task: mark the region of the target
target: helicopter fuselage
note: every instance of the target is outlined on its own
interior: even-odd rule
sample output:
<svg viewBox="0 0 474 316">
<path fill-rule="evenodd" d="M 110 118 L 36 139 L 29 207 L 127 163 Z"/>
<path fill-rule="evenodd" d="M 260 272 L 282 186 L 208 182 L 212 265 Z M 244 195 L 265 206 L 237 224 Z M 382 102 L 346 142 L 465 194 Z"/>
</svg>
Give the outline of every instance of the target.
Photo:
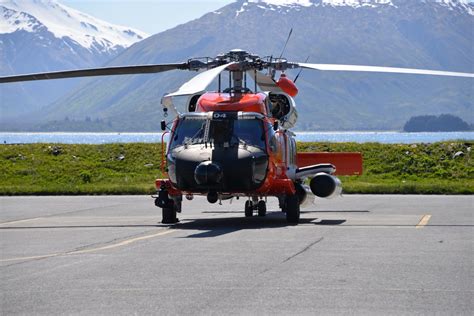
<svg viewBox="0 0 474 316">
<path fill-rule="evenodd" d="M 246 195 L 258 196 L 294 194 L 296 189 L 286 173 L 289 169 L 282 156 L 286 150 L 281 146 L 286 146 L 285 140 L 277 140 L 286 136 L 284 131 L 274 131 L 275 120 L 271 113 L 272 105 L 266 93 L 205 93 L 197 101 L 194 112 L 179 115 L 173 124 L 166 155 L 169 181 L 167 185 L 171 196 L 186 194 L 206 194 L 220 197 Z"/>
<path fill-rule="evenodd" d="M 0 77 L 0 84 L 17 82 L 81 77 L 157 73 L 175 70 L 204 70 L 182 85 L 175 91 L 164 95 L 161 101 L 165 118 L 170 110 L 179 114 L 173 121 L 170 138 L 162 166 L 167 165 L 167 178 L 156 180 L 157 194 L 155 205 L 162 208 L 163 216 L 162 223 L 172 224 L 177 222 L 176 212 L 180 212 L 182 197 L 185 193 L 189 199 L 194 194 L 207 194 L 209 202 L 214 203 L 221 199 L 232 197 L 248 196 L 245 206 L 245 217 L 251 217 L 256 210 L 259 216 L 266 216 L 266 196 L 278 196 L 281 210 L 285 213 L 288 223 L 297 224 L 300 217 L 300 205 L 305 204 L 309 192 L 322 199 L 337 196 L 341 191 L 341 183 L 335 175 L 360 175 L 362 171 L 362 155 L 358 153 L 296 153 L 295 135 L 288 130 L 296 125 L 298 115 L 293 98 L 298 92 L 295 82 L 301 72 L 291 81 L 284 71 L 297 68 L 324 71 L 371 72 L 474 78 L 474 74 L 437 70 L 356 65 L 302 63 L 289 61 L 281 56 L 276 59 L 273 55 L 262 57 L 237 48 L 213 57 L 193 58 L 177 63 L 107 67 L 47 72 Z M 173 98 L 188 97 L 186 113 L 180 114 L 173 102 Z M 217 92 L 206 92 L 208 86 L 217 79 Z M 229 84 L 225 88 L 221 77 L 224 72 L 228 73 Z M 168 123 L 162 120 L 161 125 L 163 132 L 167 129 Z M 253 83 L 253 91 L 260 89 L 265 92 L 252 92 L 249 88 Z M 280 78 L 275 80 L 276 72 L 280 72 Z M 309 186 L 304 183 L 309 178 Z"/>
</svg>

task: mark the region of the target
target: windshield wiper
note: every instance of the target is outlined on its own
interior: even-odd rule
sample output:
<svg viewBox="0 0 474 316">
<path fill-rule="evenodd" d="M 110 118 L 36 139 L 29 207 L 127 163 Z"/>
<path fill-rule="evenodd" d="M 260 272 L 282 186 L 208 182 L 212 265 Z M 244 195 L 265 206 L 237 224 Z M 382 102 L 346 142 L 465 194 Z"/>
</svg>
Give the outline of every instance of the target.
<svg viewBox="0 0 474 316">
<path fill-rule="evenodd" d="M 249 146 L 249 142 L 248 144 L 246 141 L 234 134 L 231 136 L 231 145 L 236 145 L 234 144 L 238 145 L 242 144 L 244 146 Z M 234 138 L 238 141 L 236 142 L 232 142 L 232 141 Z"/>
<path fill-rule="evenodd" d="M 183 143 L 186 145 L 190 145 L 202 143 L 204 139 L 203 137 L 199 137 L 199 135 L 204 134 L 204 130 L 205 124 L 191 137 L 186 137 Z"/>
</svg>

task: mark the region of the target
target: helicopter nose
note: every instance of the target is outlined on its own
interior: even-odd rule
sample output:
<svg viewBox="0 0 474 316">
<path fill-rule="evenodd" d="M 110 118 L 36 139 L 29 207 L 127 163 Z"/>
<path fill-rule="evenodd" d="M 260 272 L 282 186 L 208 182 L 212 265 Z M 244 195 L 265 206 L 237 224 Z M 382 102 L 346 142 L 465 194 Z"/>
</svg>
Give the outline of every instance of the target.
<svg viewBox="0 0 474 316">
<path fill-rule="evenodd" d="M 220 166 L 210 161 L 204 161 L 199 164 L 195 169 L 194 173 L 194 177 L 197 184 L 202 185 L 214 185 L 220 183 L 223 175 L 222 170 Z"/>
</svg>

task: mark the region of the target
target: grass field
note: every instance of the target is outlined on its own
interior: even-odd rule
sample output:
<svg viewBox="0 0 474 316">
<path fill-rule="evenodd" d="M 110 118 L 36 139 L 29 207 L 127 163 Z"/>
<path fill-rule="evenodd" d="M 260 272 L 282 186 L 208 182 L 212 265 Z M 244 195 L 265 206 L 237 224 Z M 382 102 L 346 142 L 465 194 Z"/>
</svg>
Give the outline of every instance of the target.
<svg viewBox="0 0 474 316">
<path fill-rule="evenodd" d="M 51 195 L 104 194 L 155 194 L 154 179 L 161 176 L 161 144 L 151 144 L 131 143 L 125 144 L 88 145 L 44 144 L 0 145 L 0 195 Z M 364 144 L 348 143 L 298 143 L 298 151 L 362 152 L 364 159 L 364 173 L 360 176 L 341 177 L 345 193 L 406 194 L 474 194 L 474 164 L 471 151 L 472 142 L 443 142 L 431 144 L 415 144 L 409 145 L 369 143 Z"/>
</svg>

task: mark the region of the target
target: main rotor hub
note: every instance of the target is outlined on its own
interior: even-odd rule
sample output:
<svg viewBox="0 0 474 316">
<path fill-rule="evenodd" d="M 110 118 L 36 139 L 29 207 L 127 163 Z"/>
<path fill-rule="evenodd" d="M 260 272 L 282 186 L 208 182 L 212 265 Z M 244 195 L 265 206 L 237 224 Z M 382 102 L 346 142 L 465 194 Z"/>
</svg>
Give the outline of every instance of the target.
<svg viewBox="0 0 474 316">
<path fill-rule="evenodd" d="M 219 64 L 224 64 L 233 62 L 236 63 L 232 68 L 233 71 L 237 70 L 240 71 L 244 71 L 256 69 L 263 69 L 263 62 L 261 58 L 257 55 L 248 53 L 247 51 L 240 49 L 233 49 L 226 53 L 216 56 L 215 61 Z"/>
<path fill-rule="evenodd" d="M 231 50 L 226 54 L 229 58 L 234 60 L 235 61 L 244 61 L 249 55 L 249 53 L 244 50 L 240 49 L 234 49 L 232 50 Z"/>
<path fill-rule="evenodd" d="M 269 56 L 262 58 L 256 54 L 252 54 L 242 49 L 233 49 L 226 53 L 220 54 L 213 58 L 212 57 L 196 58 L 188 60 L 188 66 L 190 70 L 208 69 L 231 63 L 236 63 L 227 70 L 234 71 L 242 71 L 256 70 L 260 71 L 266 69 L 272 69 L 280 71 L 284 71 L 289 68 L 294 68 L 298 66 L 296 63 L 290 63 L 284 58 L 276 58 Z"/>
</svg>

